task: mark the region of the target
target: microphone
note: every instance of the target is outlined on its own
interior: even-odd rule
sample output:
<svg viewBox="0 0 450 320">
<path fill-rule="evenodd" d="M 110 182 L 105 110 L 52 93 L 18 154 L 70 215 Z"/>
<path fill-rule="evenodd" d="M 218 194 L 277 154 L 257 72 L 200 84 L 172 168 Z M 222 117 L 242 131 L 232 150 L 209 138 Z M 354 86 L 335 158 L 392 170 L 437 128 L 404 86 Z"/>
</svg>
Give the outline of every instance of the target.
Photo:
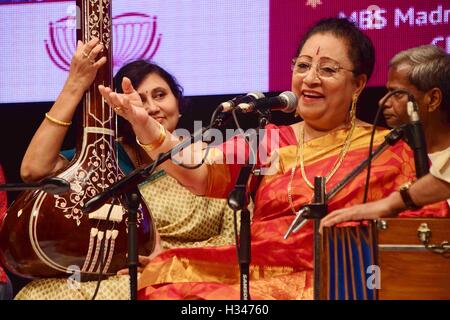
<svg viewBox="0 0 450 320">
<path fill-rule="evenodd" d="M 379 103 L 379 109 L 383 108 L 389 98 L 393 95 L 399 93 L 406 94 L 408 98 L 407 106 L 407 113 L 409 117 L 409 123 L 402 125 L 401 127 L 404 131 L 404 139 L 413 150 L 416 173 L 416 177 L 419 178 L 425 175 L 429 172 L 429 161 L 425 137 L 422 125 L 419 118 L 418 107 L 414 97 L 409 91 L 403 88 L 399 88 L 388 93 Z"/>
<path fill-rule="evenodd" d="M 251 92 L 246 95 L 244 95 L 238 96 L 232 99 L 225 102 L 222 102 L 219 106 L 220 110 L 218 111 L 223 112 L 228 112 L 234 109 L 238 104 L 245 103 L 249 103 L 254 101 L 265 97 L 263 93 L 259 92 L 255 91 L 257 92 Z"/>
<path fill-rule="evenodd" d="M 256 109 L 269 109 L 274 111 L 278 110 L 282 111 L 286 113 L 290 113 L 296 110 L 297 104 L 297 97 L 292 91 L 286 91 L 275 97 L 265 98 L 261 98 L 254 101 L 241 103 L 237 106 L 243 113 L 247 113 L 255 110 Z"/>
<path fill-rule="evenodd" d="M 414 154 L 414 158 L 416 173 L 416 177 L 419 178 L 425 175 L 429 172 L 429 161 L 425 137 L 422 124 L 419 119 L 418 108 L 414 98 L 412 95 L 408 95 L 407 111 L 410 121 L 410 122 L 407 126 L 406 135 L 407 141 L 412 149 Z"/>
</svg>

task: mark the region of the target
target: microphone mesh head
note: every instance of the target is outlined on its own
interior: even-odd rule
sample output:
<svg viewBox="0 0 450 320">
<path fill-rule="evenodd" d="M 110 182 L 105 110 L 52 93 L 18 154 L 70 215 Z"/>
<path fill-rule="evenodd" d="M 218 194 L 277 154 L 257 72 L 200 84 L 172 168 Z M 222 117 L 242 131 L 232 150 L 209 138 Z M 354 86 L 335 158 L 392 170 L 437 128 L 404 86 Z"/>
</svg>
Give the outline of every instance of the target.
<svg viewBox="0 0 450 320">
<path fill-rule="evenodd" d="M 287 103 L 286 107 L 281 110 L 282 111 L 286 113 L 290 113 L 295 111 L 297 107 L 298 98 L 297 97 L 293 92 L 289 91 L 282 92 L 279 96 L 286 100 Z"/>
</svg>

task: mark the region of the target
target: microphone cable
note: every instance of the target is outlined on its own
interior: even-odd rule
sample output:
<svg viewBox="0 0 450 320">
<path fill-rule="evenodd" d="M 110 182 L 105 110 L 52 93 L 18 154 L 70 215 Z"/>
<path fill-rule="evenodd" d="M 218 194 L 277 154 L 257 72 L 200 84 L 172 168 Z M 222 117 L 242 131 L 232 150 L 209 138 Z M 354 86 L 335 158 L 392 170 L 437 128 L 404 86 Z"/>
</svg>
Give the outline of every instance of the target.
<svg viewBox="0 0 450 320">
<path fill-rule="evenodd" d="M 209 141 L 205 149 L 205 153 L 200 163 L 197 164 L 192 166 L 188 165 L 185 164 L 176 160 L 171 159 L 175 164 L 186 169 L 190 169 L 191 170 L 199 168 L 200 166 L 204 164 L 207 157 L 209 153 L 210 147 L 211 149 L 210 144 L 215 141 Z M 210 120 L 210 128 L 212 128 L 214 123 L 222 111 L 222 107 L 219 105 L 213 112 L 213 113 Z M 237 129 L 243 132 L 243 130 L 237 118 L 236 113 L 236 109 L 238 108 L 233 108 L 231 111 L 233 119 L 236 125 Z M 244 135 L 245 138 L 248 144 L 248 137 Z"/>
<path fill-rule="evenodd" d="M 210 147 L 208 145 L 214 141 L 210 141 L 207 145 L 205 149 L 205 153 L 201 160 L 199 164 L 193 165 L 188 165 L 181 162 L 171 157 L 172 162 L 178 166 L 179 166 L 186 169 L 193 170 L 198 168 L 202 165 L 203 165 L 209 153 Z M 214 111 L 211 117 L 210 122 L 210 126 L 211 128 L 218 115 L 218 114 L 221 110 L 222 109 L 220 105 L 214 110 Z M 191 134 L 189 139 L 193 140 L 192 139 L 194 135 L 195 138 L 195 133 Z M 177 144 L 173 149 L 177 148 Z M 178 152 L 182 151 L 183 150 L 179 150 Z M 193 144 L 192 142 L 191 145 Z M 154 167 L 152 170 L 153 171 Z"/>
</svg>

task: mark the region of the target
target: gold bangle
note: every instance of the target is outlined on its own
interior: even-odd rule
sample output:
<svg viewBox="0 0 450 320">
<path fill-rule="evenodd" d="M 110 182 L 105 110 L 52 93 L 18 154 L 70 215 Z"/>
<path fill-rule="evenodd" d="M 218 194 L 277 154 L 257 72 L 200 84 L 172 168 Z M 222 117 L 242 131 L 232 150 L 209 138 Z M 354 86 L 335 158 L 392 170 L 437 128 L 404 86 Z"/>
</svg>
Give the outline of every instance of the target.
<svg viewBox="0 0 450 320">
<path fill-rule="evenodd" d="M 143 148 L 146 152 L 152 151 L 158 148 L 162 145 L 166 138 L 166 131 L 163 125 L 159 124 L 160 126 L 160 130 L 159 135 L 160 133 L 158 140 L 154 142 L 147 144 L 142 144 L 138 139 L 136 135 L 136 140 L 137 144 Z"/>
<path fill-rule="evenodd" d="M 66 122 L 56 119 L 52 117 L 47 113 L 45 113 L 45 117 L 51 122 L 58 125 L 65 126 L 69 126 L 73 123 L 70 121 L 71 122 Z"/>
<path fill-rule="evenodd" d="M 422 206 L 417 205 L 413 200 L 410 195 L 409 193 L 409 189 L 412 185 L 413 183 L 412 181 L 408 181 L 408 182 L 402 185 L 398 190 L 403 201 L 405 205 L 406 209 L 411 210 L 418 210 L 422 208 Z"/>
</svg>

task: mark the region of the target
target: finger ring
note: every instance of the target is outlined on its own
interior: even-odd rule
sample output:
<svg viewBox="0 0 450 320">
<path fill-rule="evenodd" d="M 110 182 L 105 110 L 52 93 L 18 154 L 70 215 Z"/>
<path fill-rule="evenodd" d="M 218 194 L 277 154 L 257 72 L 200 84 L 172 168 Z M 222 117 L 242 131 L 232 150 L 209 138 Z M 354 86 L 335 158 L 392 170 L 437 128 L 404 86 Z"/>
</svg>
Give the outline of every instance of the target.
<svg viewBox="0 0 450 320">
<path fill-rule="evenodd" d="M 120 107 L 115 106 L 113 107 L 114 111 L 118 112 L 121 111 L 122 108 Z"/>
<path fill-rule="evenodd" d="M 85 58 L 88 58 L 89 57 L 89 53 L 88 55 L 84 50 L 82 53 Z"/>
</svg>

